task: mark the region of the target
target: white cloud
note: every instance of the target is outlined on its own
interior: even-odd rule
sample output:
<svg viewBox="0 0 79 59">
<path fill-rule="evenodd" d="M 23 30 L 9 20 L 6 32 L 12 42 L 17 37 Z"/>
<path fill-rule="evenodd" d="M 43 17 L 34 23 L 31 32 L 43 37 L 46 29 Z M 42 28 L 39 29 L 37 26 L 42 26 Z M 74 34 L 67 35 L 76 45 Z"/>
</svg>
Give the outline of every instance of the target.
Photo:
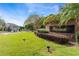
<svg viewBox="0 0 79 59">
<path fill-rule="evenodd" d="M 23 24 L 24 23 L 20 20 L 15 19 L 17 18 L 11 17 L 9 16 L 4 13 L 2 14 L 0 13 L 1 18 L 5 20 L 6 23 L 12 23 L 22 26 Z"/>
<path fill-rule="evenodd" d="M 18 25 L 23 26 L 24 21 L 22 20 L 21 16 L 17 16 L 19 17 L 17 18 L 18 17 L 12 14 L 11 15 L 8 13 L 7 13 L 2 9 L 0 9 L 0 17 L 5 20 L 6 23 L 13 23 Z"/>
<path fill-rule="evenodd" d="M 54 10 L 54 14 L 58 13 L 59 11 L 59 6 L 58 5 L 54 5 L 56 6 L 52 6 L 54 7 L 50 9 Z"/>
<path fill-rule="evenodd" d="M 5 19 L 6 23 L 11 23 L 16 24 L 22 26 L 22 23 L 19 21 L 12 19 L 8 20 L 6 20 Z"/>
<path fill-rule="evenodd" d="M 26 12 L 30 13 L 34 13 L 33 12 L 39 11 L 42 13 L 46 13 L 46 11 L 53 11 L 50 13 L 54 13 L 54 14 L 59 12 L 59 6 L 58 5 L 54 5 L 50 6 L 51 5 L 47 6 L 46 6 L 42 4 L 43 5 L 39 4 L 35 4 L 31 3 L 32 4 L 25 4 L 27 8 L 28 6 L 28 11 Z M 42 11 L 43 12 L 41 12 L 41 11 Z"/>
<path fill-rule="evenodd" d="M 15 19 L 13 19 L 8 17 L 4 17 L 5 22 L 7 23 L 11 23 L 22 26 L 23 25 L 22 21 Z"/>
</svg>

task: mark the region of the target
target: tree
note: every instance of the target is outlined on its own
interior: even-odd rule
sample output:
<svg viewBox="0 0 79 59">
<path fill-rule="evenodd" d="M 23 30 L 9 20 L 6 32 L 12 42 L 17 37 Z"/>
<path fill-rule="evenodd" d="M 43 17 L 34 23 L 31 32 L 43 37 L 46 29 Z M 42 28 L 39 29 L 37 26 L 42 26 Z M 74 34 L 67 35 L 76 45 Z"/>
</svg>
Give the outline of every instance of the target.
<svg viewBox="0 0 79 59">
<path fill-rule="evenodd" d="M 78 19 L 79 21 L 79 15 L 78 17 L 79 13 L 79 4 L 75 3 L 71 4 L 64 4 L 66 5 L 62 8 L 61 9 L 61 15 L 60 20 L 61 18 L 60 22 L 61 26 L 63 24 L 67 24 L 68 22 L 73 20 L 74 18 L 75 22 L 75 33 L 76 45 L 78 45 L 77 34 L 76 32 L 78 24 L 77 26 L 78 21 L 77 23 Z"/>
<path fill-rule="evenodd" d="M 24 30 L 24 27 L 20 26 L 19 28 L 19 32 L 20 31 Z"/>
<path fill-rule="evenodd" d="M 38 28 L 45 28 L 44 24 L 43 23 L 46 17 L 42 16 L 40 19 L 39 21 L 38 19 L 38 22 L 36 24 Z"/>
<path fill-rule="evenodd" d="M 36 24 L 40 19 L 41 18 L 37 15 L 30 15 L 26 20 L 24 23 L 24 26 L 32 24 L 32 26 L 34 29 L 35 31 L 37 28 Z"/>
<path fill-rule="evenodd" d="M 5 21 L 4 20 L 0 18 L 0 30 L 3 31 L 5 30 Z"/>
<path fill-rule="evenodd" d="M 52 23 L 50 24 L 55 24 L 59 23 L 59 18 L 60 14 L 55 15 L 51 14 L 50 15 L 46 17 L 43 23 L 45 25 L 49 24 Z"/>
<path fill-rule="evenodd" d="M 31 23 L 26 25 L 25 24 L 25 28 L 32 31 L 34 30 L 33 24 Z"/>
</svg>

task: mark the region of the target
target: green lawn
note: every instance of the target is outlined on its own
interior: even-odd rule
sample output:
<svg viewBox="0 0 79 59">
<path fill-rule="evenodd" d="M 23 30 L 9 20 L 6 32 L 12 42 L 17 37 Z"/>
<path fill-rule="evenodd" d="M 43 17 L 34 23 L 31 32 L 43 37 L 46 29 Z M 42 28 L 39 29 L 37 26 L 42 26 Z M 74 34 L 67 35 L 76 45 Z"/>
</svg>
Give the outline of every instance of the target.
<svg viewBox="0 0 79 59">
<path fill-rule="evenodd" d="M 68 47 L 68 46 L 57 44 L 53 42 L 47 41 L 38 37 L 32 32 L 19 32 L 17 33 L 16 33 L 5 35 L 0 34 L 0 55 L 3 56 L 36 56 L 34 55 L 39 56 L 37 55 L 42 56 L 47 56 L 45 55 L 50 56 L 48 55 L 57 56 L 66 56 L 70 55 L 68 56 L 75 55 L 79 55 L 79 48 Z M 47 48 L 45 47 L 48 45 L 51 47 L 52 53 L 47 52 Z M 26 41 L 25 42 L 21 39 L 26 39 Z"/>
</svg>

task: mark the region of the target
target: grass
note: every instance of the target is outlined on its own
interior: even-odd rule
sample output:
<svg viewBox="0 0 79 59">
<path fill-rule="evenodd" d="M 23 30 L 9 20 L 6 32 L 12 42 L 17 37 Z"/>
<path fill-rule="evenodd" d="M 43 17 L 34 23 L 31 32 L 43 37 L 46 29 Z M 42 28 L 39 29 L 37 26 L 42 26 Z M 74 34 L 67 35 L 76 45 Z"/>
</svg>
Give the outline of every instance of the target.
<svg viewBox="0 0 79 59">
<path fill-rule="evenodd" d="M 6 35 L 0 34 L 0 56 L 78 56 L 79 54 L 79 48 L 78 47 L 76 48 L 70 47 L 63 45 L 58 44 L 50 41 L 47 41 L 43 39 L 38 37 L 32 32 L 17 32 L 19 33 L 15 33 Z M 52 53 L 47 52 L 47 48 L 45 48 L 49 45 L 51 47 Z M 24 42 L 23 39 L 26 39 Z"/>
</svg>

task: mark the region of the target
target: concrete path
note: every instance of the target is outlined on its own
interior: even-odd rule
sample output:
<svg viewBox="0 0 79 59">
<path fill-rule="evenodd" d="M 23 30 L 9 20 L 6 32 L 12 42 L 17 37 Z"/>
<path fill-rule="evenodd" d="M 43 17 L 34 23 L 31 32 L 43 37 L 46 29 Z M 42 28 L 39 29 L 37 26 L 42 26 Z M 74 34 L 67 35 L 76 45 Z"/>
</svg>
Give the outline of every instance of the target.
<svg viewBox="0 0 79 59">
<path fill-rule="evenodd" d="M 0 32 L 0 34 L 6 35 L 11 34 L 17 33 L 15 32 Z"/>
</svg>

